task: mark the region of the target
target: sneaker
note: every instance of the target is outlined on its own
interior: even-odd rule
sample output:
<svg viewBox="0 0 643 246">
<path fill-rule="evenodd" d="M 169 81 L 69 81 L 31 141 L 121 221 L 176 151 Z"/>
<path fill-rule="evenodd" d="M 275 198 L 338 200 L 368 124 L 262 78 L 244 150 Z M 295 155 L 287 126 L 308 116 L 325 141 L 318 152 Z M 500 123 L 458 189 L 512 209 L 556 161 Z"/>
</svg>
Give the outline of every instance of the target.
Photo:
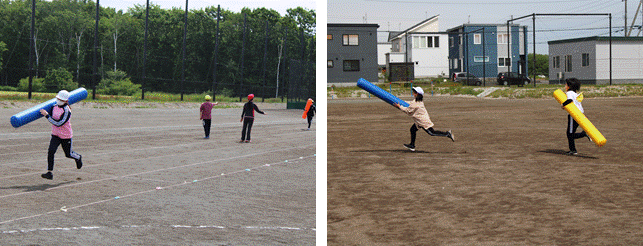
<svg viewBox="0 0 643 246">
<path fill-rule="evenodd" d="M 78 155 L 81 157 L 77 160 L 75 160 L 77 168 L 77 169 L 81 169 L 83 164 L 82 161 L 82 155 Z"/>
<path fill-rule="evenodd" d="M 205 136 L 204 139 L 209 139 L 209 136 Z"/>
<path fill-rule="evenodd" d="M 239 143 L 244 143 L 245 141 L 244 140 L 240 140 Z"/>
<path fill-rule="evenodd" d="M 246 140 L 245 142 L 247 143 L 251 143 L 251 140 Z"/>
<path fill-rule="evenodd" d="M 455 139 L 450 129 L 448 132 L 448 136 L 454 143 Z"/>
<path fill-rule="evenodd" d="M 409 149 L 411 151 L 415 151 L 415 146 L 413 145 L 407 144 L 403 144 L 404 146 L 405 147 Z"/>
<path fill-rule="evenodd" d="M 53 178 L 53 174 L 51 172 L 47 172 L 47 173 L 41 175 L 41 177 L 47 179 L 52 180 Z"/>
<path fill-rule="evenodd" d="M 586 136 L 590 142 L 594 142 L 593 141 L 590 137 L 589 135 L 585 134 L 585 138 Z"/>
<path fill-rule="evenodd" d="M 568 155 L 577 155 L 579 154 L 575 151 L 569 151 L 565 153 Z"/>
</svg>

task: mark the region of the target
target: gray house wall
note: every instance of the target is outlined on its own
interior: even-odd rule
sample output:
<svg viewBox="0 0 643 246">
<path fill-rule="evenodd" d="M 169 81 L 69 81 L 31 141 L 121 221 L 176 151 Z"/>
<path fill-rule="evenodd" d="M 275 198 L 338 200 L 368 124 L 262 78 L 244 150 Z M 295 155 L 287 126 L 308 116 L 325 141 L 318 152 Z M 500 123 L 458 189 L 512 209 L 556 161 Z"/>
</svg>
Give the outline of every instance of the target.
<svg viewBox="0 0 643 246">
<path fill-rule="evenodd" d="M 562 81 L 566 78 L 576 78 L 584 84 L 596 84 L 596 40 L 590 40 L 574 43 L 573 44 L 567 43 L 555 44 L 549 45 L 549 57 L 550 61 L 549 66 L 550 82 L 560 83 Z M 572 57 L 572 72 L 566 72 L 566 67 L 565 56 L 570 54 Z M 583 52 L 589 54 L 589 66 L 582 67 L 582 56 Z M 560 67 L 555 69 L 553 60 L 556 56 L 560 56 Z M 558 74 L 562 73 L 560 80 Z"/>
<path fill-rule="evenodd" d="M 327 34 L 332 35 L 332 39 L 327 39 L 327 62 L 332 60 L 333 66 L 327 68 L 327 83 L 356 83 L 359 78 L 363 78 L 374 83 L 378 81 L 377 34 L 377 28 L 380 26 L 376 24 L 333 24 L 329 23 L 327 26 Z M 343 63 L 347 60 L 359 60 L 359 71 L 345 71 Z M 343 45 L 343 35 L 358 35 L 358 45 Z"/>
</svg>

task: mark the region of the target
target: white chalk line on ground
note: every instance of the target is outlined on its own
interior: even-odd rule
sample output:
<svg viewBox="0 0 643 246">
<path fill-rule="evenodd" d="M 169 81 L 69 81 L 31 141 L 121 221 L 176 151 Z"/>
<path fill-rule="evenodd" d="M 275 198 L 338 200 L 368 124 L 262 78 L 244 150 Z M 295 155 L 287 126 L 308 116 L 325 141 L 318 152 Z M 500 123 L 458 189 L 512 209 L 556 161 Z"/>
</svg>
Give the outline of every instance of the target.
<svg viewBox="0 0 643 246">
<path fill-rule="evenodd" d="M 194 145 L 199 145 L 204 143 L 202 142 L 194 142 L 196 143 L 184 144 L 172 145 L 156 146 L 143 148 L 133 149 L 128 149 L 116 151 L 99 153 L 95 154 L 90 154 L 92 153 L 86 154 L 86 158 L 90 156 L 96 156 L 109 155 L 119 153 L 127 152 L 144 150 L 163 149 L 177 147 L 188 147 Z M 0 166 L 8 166 L 18 164 L 23 164 L 33 162 L 38 162 L 43 160 L 33 160 L 29 161 L 13 162 L 8 163 L 4 163 L 0 164 Z M 297 135 L 301 135 L 301 132 L 297 132 L 295 133 L 291 133 L 281 134 L 277 136 Z M 13 177 L 22 176 L 21 174 L 16 176 L 0 177 L 1 180 L 6 178 Z M 65 168 L 61 170 L 73 169 L 71 168 Z M 171 156 L 176 154 L 164 155 L 167 156 Z M 136 160 L 142 160 L 147 158 L 141 159 L 133 159 Z M 216 144 L 221 142 L 212 142 Z M 35 152 L 43 152 L 41 151 L 32 151 Z M 206 150 L 201 151 L 195 151 L 198 152 L 202 152 Z M 74 150 L 78 150 L 75 147 Z M 91 166 L 97 166 L 96 164 Z M 275 136 L 274 134 L 270 136 Z M 191 151 L 187 153 L 192 153 Z M 117 162 L 122 162 L 121 160 Z M 270 143 L 272 142 L 267 142 Z M 105 145 L 100 145 L 103 146 Z M 98 164 L 101 165 L 103 164 Z"/>
<path fill-rule="evenodd" d="M 457 160 L 480 161 L 487 161 L 510 162 L 542 162 L 539 160 L 532 160 L 524 159 L 526 160 L 506 159 L 496 159 L 474 158 L 450 157 L 403 157 L 405 159 L 422 159 L 445 160 Z M 628 167 L 635 167 L 642 168 L 643 165 L 612 164 L 588 163 L 558 161 L 557 161 L 556 164 L 563 163 L 573 165 L 586 165 L 605 166 Z M 354 160 L 355 156 L 346 156 L 332 155 L 332 158 L 350 158 Z M 378 156 L 378 158 L 390 158 L 399 159 L 402 157 L 385 156 Z"/>
<path fill-rule="evenodd" d="M 191 124 L 189 125 L 163 126 L 143 127 L 116 128 L 106 129 L 91 129 L 91 131 L 87 130 L 79 130 L 74 132 L 82 136 L 101 135 L 105 133 L 115 132 L 117 133 L 134 132 L 139 131 L 146 132 L 163 130 L 164 131 L 175 129 L 183 129 L 200 128 L 204 127 L 200 124 Z M 43 137 L 40 135 L 50 134 L 50 131 L 42 131 L 38 132 L 10 133 L 0 133 L 0 141 L 5 140 L 11 140 L 29 138 L 38 138 Z M 282 120 L 280 121 L 257 121 L 252 125 L 256 126 L 283 124 L 304 124 L 293 120 Z M 221 123 L 215 125 L 213 121 L 213 127 L 219 126 L 226 127 L 239 127 L 240 123 L 235 122 Z M 23 135 L 29 136 L 31 137 L 7 138 L 2 137 L 9 136 L 21 136 Z"/>
<path fill-rule="evenodd" d="M 316 228 L 296 227 L 274 226 L 231 226 L 209 225 L 154 225 L 156 226 L 148 225 L 122 225 L 118 226 L 86 226 L 64 227 L 58 227 L 27 229 L 15 229 L 5 230 L 0 233 L 5 234 L 22 234 L 34 232 L 39 232 L 43 231 L 47 232 L 56 231 L 73 231 L 90 230 L 105 229 L 116 228 L 120 229 L 137 228 L 165 228 L 163 227 L 172 228 L 195 229 L 223 229 L 246 230 L 268 230 L 291 231 L 316 231 Z"/>
<path fill-rule="evenodd" d="M 8 153 L 0 154 L 0 156 L 9 155 L 22 155 L 32 153 L 39 153 L 43 151 L 37 150 L 34 151 L 18 152 L 12 152 Z M 103 144 L 100 146 L 107 146 L 120 145 L 123 143 L 116 143 L 112 144 Z M 83 146 L 81 145 L 80 147 L 76 147 L 73 149 L 83 149 L 88 148 L 90 147 Z M 81 142 L 83 141 L 81 140 L 77 140 L 79 141 L 74 141 L 74 143 Z M 76 139 L 81 138 L 82 140 L 82 137 L 78 137 L 77 135 Z M 211 133 L 216 133 L 219 131 L 214 131 Z M 84 140 L 86 141 L 90 141 L 91 139 L 89 140 Z M 50 135 L 49 135 L 46 137 L 50 137 Z M 144 141 L 146 140 L 142 140 L 140 141 Z M 83 135 L 82 135 L 80 136 L 85 136 Z M 125 136 L 130 136 L 128 135 L 127 135 Z M 135 137 L 140 137 L 138 136 L 137 136 Z"/>
<path fill-rule="evenodd" d="M 157 156 L 148 157 L 136 159 L 129 159 L 116 162 L 112 162 L 87 166 L 90 167 L 94 167 L 111 164 L 125 162 L 145 160 L 159 158 L 165 158 L 171 156 L 181 155 L 188 154 L 192 154 L 200 152 L 211 152 L 213 149 L 207 149 L 205 150 L 201 150 L 189 152 L 182 152 L 178 154 L 175 153 L 162 156 L 157 155 Z M 119 178 L 137 175 L 141 174 L 145 174 L 158 171 L 162 171 L 176 168 L 181 167 L 186 167 L 194 164 L 191 164 L 186 165 L 168 168 L 149 171 L 133 174 L 122 176 L 111 176 L 107 178 L 81 183 L 80 184 L 106 180 L 112 179 L 115 177 Z M 253 156 L 258 154 L 251 154 L 249 155 L 236 156 L 217 160 L 213 161 L 205 162 L 204 163 L 215 162 Z M 17 175 L 10 176 L 0 177 L 0 180 L 5 179 L 38 174 L 37 171 L 33 173 L 29 173 Z M 281 148 L 276 150 L 261 152 L 261 154 L 293 149 L 298 148 L 305 148 L 300 146 L 301 147 L 294 147 L 285 149 Z M 23 194 L 31 193 L 36 191 L 30 191 L 28 192 L 18 193 L 1 196 L 0 197 L 1 198 Z M 79 184 L 74 184 L 70 185 L 54 187 L 57 188 L 77 185 Z M 230 146 L 223 149 L 232 149 L 237 146 Z M 75 170 L 72 168 L 66 168 L 62 170 L 70 169 L 68 170 Z M 315 145 L 307 145 L 304 147 L 313 146 Z M 198 163 L 193 165 L 203 164 L 203 163 Z"/>
<path fill-rule="evenodd" d="M 230 175 L 248 172 L 254 170 L 261 168 L 266 168 L 271 166 L 280 165 L 287 163 L 294 163 L 289 160 L 283 161 L 257 166 L 243 170 L 239 170 L 231 172 L 199 179 L 199 180 L 196 179 L 191 182 L 184 181 L 183 183 L 179 183 L 163 187 L 159 187 L 152 189 L 142 191 L 115 197 L 114 198 L 106 199 L 67 208 L 63 206 L 64 209 L 56 210 L 34 215 L 17 218 L 0 222 L 0 224 L 4 224 L 27 219 L 39 217 L 45 215 L 61 212 L 67 212 L 67 211 L 80 208 L 98 204 L 134 196 L 148 193 L 160 190 L 177 187 L 189 184 L 200 182 L 211 179 L 223 177 Z M 209 161 L 168 168 L 145 172 L 139 174 L 155 172 L 156 171 L 169 170 L 179 168 L 223 161 L 224 160 Z M 316 153 L 314 155 L 292 159 L 293 161 L 297 161 L 316 157 Z M 268 151 L 260 153 L 247 155 L 248 156 L 260 155 L 277 151 Z M 73 185 L 60 186 L 49 189 L 48 190 L 59 188 L 75 186 L 81 184 L 75 184 Z M 107 179 L 98 180 L 81 183 L 82 184 L 86 184 L 106 180 L 110 180 L 111 178 Z M 133 176 L 131 175 L 125 175 L 124 177 Z M 293 147 L 292 149 L 296 149 L 299 147 Z M 234 158 L 227 158 L 230 159 L 236 159 Z M 308 147 L 309 145 L 302 147 Z"/>
</svg>

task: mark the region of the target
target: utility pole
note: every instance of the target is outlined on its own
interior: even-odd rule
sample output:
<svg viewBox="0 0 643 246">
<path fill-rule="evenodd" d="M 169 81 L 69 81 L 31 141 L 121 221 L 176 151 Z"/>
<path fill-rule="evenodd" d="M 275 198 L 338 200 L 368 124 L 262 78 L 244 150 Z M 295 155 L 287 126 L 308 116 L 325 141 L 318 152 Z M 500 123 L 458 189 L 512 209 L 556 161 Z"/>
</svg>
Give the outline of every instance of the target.
<svg viewBox="0 0 643 246">
<path fill-rule="evenodd" d="M 624 17 L 624 36 L 626 37 L 628 36 L 627 31 L 627 0 L 623 0 L 625 4 L 625 8 L 624 12 L 625 10 Z"/>
</svg>

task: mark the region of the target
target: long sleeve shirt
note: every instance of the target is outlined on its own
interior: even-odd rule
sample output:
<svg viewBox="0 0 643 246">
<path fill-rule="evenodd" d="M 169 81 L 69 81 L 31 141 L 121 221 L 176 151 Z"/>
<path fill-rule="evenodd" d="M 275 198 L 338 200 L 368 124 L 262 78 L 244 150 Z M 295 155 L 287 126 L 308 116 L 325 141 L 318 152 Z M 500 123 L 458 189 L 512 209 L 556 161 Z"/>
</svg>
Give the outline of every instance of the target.
<svg viewBox="0 0 643 246">
<path fill-rule="evenodd" d="M 69 105 L 66 104 L 62 106 L 54 105 L 49 115 L 46 116 L 47 120 L 52 124 L 52 135 L 58 136 L 62 139 L 71 139 L 73 135 L 73 132 L 70 119 L 71 117 L 71 111 Z"/>
<path fill-rule="evenodd" d="M 414 100 L 409 102 L 408 101 L 409 105 L 408 107 L 400 106 L 400 110 L 401 110 L 409 115 L 413 118 L 415 124 L 420 127 L 427 129 L 433 126 L 434 125 L 431 121 L 423 102 L 418 102 Z"/>
<path fill-rule="evenodd" d="M 255 111 L 261 114 L 264 114 L 264 112 L 259 110 L 257 106 L 251 101 L 249 101 L 244 105 L 241 117 L 244 118 L 254 118 L 254 113 Z"/>
</svg>

